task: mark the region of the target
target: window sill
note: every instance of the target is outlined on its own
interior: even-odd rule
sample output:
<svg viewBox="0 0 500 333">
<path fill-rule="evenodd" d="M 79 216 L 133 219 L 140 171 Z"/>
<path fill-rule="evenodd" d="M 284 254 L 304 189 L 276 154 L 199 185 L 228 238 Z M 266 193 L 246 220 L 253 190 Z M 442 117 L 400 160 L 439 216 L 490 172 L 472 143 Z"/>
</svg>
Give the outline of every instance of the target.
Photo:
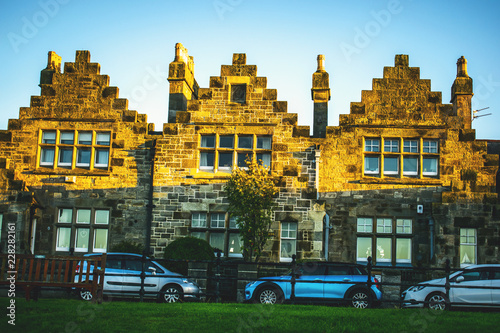
<svg viewBox="0 0 500 333">
<path fill-rule="evenodd" d="M 109 176 L 111 173 L 111 171 L 106 169 L 95 169 L 91 170 L 79 168 L 71 169 L 58 168 L 56 169 L 50 168 L 46 168 L 42 166 L 33 171 L 34 174 L 39 175 L 46 175 L 77 176 Z"/>
<path fill-rule="evenodd" d="M 392 178 L 386 177 L 388 178 L 383 178 L 371 177 L 367 176 L 360 180 L 359 181 L 360 184 L 388 184 L 395 185 L 393 184 L 400 185 L 429 185 L 442 186 L 443 182 L 439 179 L 427 178 L 418 179 L 418 178 Z"/>
</svg>

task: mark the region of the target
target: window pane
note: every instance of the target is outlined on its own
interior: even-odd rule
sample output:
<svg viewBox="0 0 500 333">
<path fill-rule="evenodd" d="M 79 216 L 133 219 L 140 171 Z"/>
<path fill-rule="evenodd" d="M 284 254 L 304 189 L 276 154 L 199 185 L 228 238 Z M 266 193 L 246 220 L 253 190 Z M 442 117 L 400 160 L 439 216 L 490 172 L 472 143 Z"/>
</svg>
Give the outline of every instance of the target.
<svg viewBox="0 0 500 333">
<path fill-rule="evenodd" d="M 418 140 L 404 140 L 404 147 L 403 151 L 405 152 L 414 153 L 418 153 Z"/>
<path fill-rule="evenodd" d="M 232 167 L 233 163 L 233 154 L 232 152 L 230 153 L 219 153 L 219 168 L 224 168 L 229 169 Z"/>
<path fill-rule="evenodd" d="M 215 136 L 213 135 L 208 135 L 210 136 L 203 135 L 201 138 L 201 147 L 206 148 L 215 148 Z"/>
<path fill-rule="evenodd" d="M 296 239 L 297 233 L 297 223 L 295 222 L 284 222 L 282 223 L 281 238 Z"/>
<path fill-rule="evenodd" d="M 437 158 L 423 158 L 423 175 L 437 175 L 438 171 L 438 165 Z"/>
<path fill-rule="evenodd" d="M 257 149 L 265 149 L 270 150 L 271 148 L 271 137 L 257 137 Z"/>
<path fill-rule="evenodd" d="M 212 247 L 214 250 L 215 251 L 219 250 L 222 252 L 224 252 L 224 233 L 211 233 L 209 238 L 209 242 Z"/>
<path fill-rule="evenodd" d="M 400 238 L 396 239 L 396 262 L 406 263 L 410 263 L 411 261 L 411 239 L 407 238 Z"/>
<path fill-rule="evenodd" d="M 252 149 L 253 147 L 253 137 L 251 136 L 240 136 L 238 139 L 238 148 L 247 149 Z"/>
<path fill-rule="evenodd" d="M 215 155 L 215 153 L 211 152 L 201 152 L 200 155 L 200 168 L 208 168 L 213 169 L 214 165 Z"/>
<path fill-rule="evenodd" d="M 60 149 L 59 152 L 59 158 L 58 165 L 63 166 L 70 166 L 72 163 L 72 159 L 73 149 Z"/>
<path fill-rule="evenodd" d="M 60 143 L 63 144 L 74 144 L 74 132 L 61 132 L 60 135 Z"/>
<path fill-rule="evenodd" d="M 390 219 L 377 219 L 377 232 L 380 233 L 392 233 L 392 220 Z"/>
<path fill-rule="evenodd" d="M 51 131 L 49 132 L 43 132 L 42 135 L 42 143 L 49 144 L 55 144 L 56 142 L 56 133 L 55 131 Z"/>
<path fill-rule="evenodd" d="M 288 260 L 288 259 L 292 260 L 292 255 L 296 254 L 296 240 L 281 239 L 281 245 L 280 258 Z"/>
<path fill-rule="evenodd" d="M 58 223 L 72 223 L 72 209 L 59 209 L 59 214 Z"/>
<path fill-rule="evenodd" d="M 229 236 L 229 246 L 228 248 L 229 256 L 241 256 L 242 251 L 241 248 L 243 246 L 243 242 L 241 239 L 240 235 L 236 233 L 230 233 Z"/>
<path fill-rule="evenodd" d="M 266 154 L 258 153 L 257 155 L 256 153 L 257 162 L 265 167 L 270 167 L 271 163 L 271 154 Z"/>
<path fill-rule="evenodd" d="M 358 218 L 357 221 L 357 232 L 372 232 L 373 228 L 373 222 L 371 218 Z"/>
<path fill-rule="evenodd" d="M 219 147 L 222 148 L 230 148 L 230 149 L 234 148 L 234 136 L 220 136 L 219 139 Z"/>
<path fill-rule="evenodd" d="M 245 103 L 246 101 L 246 85 L 244 84 L 239 84 L 235 85 L 231 85 L 231 101 L 237 103 Z"/>
<path fill-rule="evenodd" d="M 225 213 L 212 213 L 211 216 L 210 226 L 213 228 L 224 228 L 225 226 Z"/>
<path fill-rule="evenodd" d="M 77 223 L 81 223 L 90 224 L 91 214 L 91 210 L 89 209 L 78 209 L 77 212 Z"/>
<path fill-rule="evenodd" d="M 379 172 L 379 158 L 377 157 L 372 157 L 366 156 L 365 159 L 365 174 L 378 174 Z"/>
<path fill-rule="evenodd" d="M 229 228 L 232 229 L 236 229 L 238 228 L 237 223 L 237 217 L 233 216 L 231 216 L 229 222 Z"/>
<path fill-rule="evenodd" d="M 95 229 L 94 232 L 94 249 L 93 247 L 94 252 L 106 252 L 107 250 L 107 246 L 108 230 L 106 229 Z"/>
<path fill-rule="evenodd" d="M 372 238 L 370 237 L 357 237 L 357 260 L 360 261 L 367 261 L 367 257 L 372 256 Z"/>
<path fill-rule="evenodd" d="M 404 157 L 403 162 L 403 174 L 406 175 L 418 175 L 418 158 L 416 157 Z"/>
<path fill-rule="evenodd" d="M 252 157 L 252 153 L 238 153 L 238 157 L 237 155 L 238 161 L 238 167 L 247 167 L 247 161 L 251 161 Z"/>
<path fill-rule="evenodd" d="M 96 138 L 96 144 L 99 145 L 104 145 L 109 146 L 110 144 L 110 133 L 97 133 Z"/>
<path fill-rule="evenodd" d="M 423 145 L 423 152 L 426 153 L 438 153 L 438 142 L 436 141 L 424 140 Z"/>
<path fill-rule="evenodd" d="M 384 152 L 399 152 L 399 140 L 386 140 L 388 139 L 384 140 Z"/>
<path fill-rule="evenodd" d="M 97 150 L 95 150 L 95 163 L 94 161 L 95 166 L 103 167 L 107 167 L 108 166 L 109 154 L 109 150 L 99 149 Z"/>
<path fill-rule="evenodd" d="M 399 234 L 411 234 L 412 232 L 412 220 L 408 219 L 398 219 L 397 222 L 396 221 L 397 227 L 396 232 Z"/>
<path fill-rule="evenodd" d="M 95 213 L 95 224 L 109 224 L 109 210 L 96 210 Z"/>
<path fill-rule="evenodd" d="M 365 142 L 365 151 L 370 152 L 379 152 L 380 150 L 380 140 L 378 139 L 366 139 Z"/>
<path fill-rule="evenodd" d="M 59 228 L 58 227 L 57 232 L 56 251 L 69 251 L 70 245 L 71 228 Z"/>
<path fill-rule="evenodd" d="M 89 145 L 93 144 L 92 143 L 92 133 L 88 132 L 80 132 L 78 136 L 78 144 Z"/>
<path fill-rule="evenodd" d="M 193 213 L 192 216 L 192 227 L 205 227 L 207 226 L 206 221 L 206 213 Z"/>
<path fill-rule="evenodd" d="M 385 157 L 384 160 L 384 174 L 387 174 L 394 175 L 399 173 L 399 158 L 397 157 Z"/>
<path fill-rule="evenodd" d="M 89 149 L 78 149 L 77 154 L 77 166 L 90 166 L 91 150 Z"/>
<path fill-rule="evenodd" d="M 40 165 L 53 165 L 54 161 L 55 151 L 55 149 L 51 148 L 43 148 L 41 151 L 41 156 Z"/>
<path fill-rule="evenodd" d="M 191 232 L 191 236 L 197 238 L 205 240 L 205 232 Z"/>
<path fill-rule="evenodd" d="M 377 238 L 376 242 L 377 244 L 377 251 L 376 256 L 377 262 L 384 262 L 389 261 L 391 260 L 392 246 L 392 240 L 389 238 Z"/>
<path fill-rule="evenodd" d="M 88 252 L 89 236 L 89 229 L 85 228 L 78 228 L 76 231 L 75 248 L 75 252 Z"/>
<path fill-rule="evenodd" d="M 460 245 L 460 264 L 463 265 L 471 265 L 476 263 L 476 246 L 474 245 Z"/>
</svg>

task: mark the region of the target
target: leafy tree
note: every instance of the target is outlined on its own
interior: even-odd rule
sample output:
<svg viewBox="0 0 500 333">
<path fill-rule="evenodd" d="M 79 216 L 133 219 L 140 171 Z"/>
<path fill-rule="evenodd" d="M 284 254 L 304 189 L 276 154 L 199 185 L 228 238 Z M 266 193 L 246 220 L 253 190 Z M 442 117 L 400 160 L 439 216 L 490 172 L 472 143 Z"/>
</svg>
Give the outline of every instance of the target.
<svg viewBox="0 0 500 333">
<path fill-rule="evenodd" d="M 229 212 L 238 219 L 236 221 L 243 243 L 243 256 L 246 261 L 258 260 L 268 239 L 270 238 L 270 230 L 274 203 L 273 198 L 278 192 L 275 177 L 269 172 L 269 168 L 263 166 L 254 161 L 247 161 L 248 168 L 236 168 L 233 172 L 229 180 L 224 188 L 229 202 Z"/>
</svg>

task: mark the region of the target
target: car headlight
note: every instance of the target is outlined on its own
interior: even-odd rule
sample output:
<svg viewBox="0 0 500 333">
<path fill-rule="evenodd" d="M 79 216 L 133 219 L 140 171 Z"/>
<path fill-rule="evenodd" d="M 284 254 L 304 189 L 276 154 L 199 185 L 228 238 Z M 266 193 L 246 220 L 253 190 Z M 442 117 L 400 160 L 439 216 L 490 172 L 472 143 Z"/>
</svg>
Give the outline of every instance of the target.
<svg viewBox="0 0 500 333">
<path fill-rule="evenodd" d="M 421 290 L 425 288 L 427 286 L 423 285 L 416 285 L 418 286 L 413 286 L 408 289 L 409 292 L 416 292 Z"/>
<path fill-rule="evenodd" d="M 195 282 L 187 278 L 185 278 L 181 281 L 183 281 L 183 283 L 190 284 L 195 284 Z"/>
<path fill-rule="evenodd" d="M 254 285 L 257 281 L 253 281 L 249 283 L 246 285 L 246 288 L 248 288 Z"/>
</svg>

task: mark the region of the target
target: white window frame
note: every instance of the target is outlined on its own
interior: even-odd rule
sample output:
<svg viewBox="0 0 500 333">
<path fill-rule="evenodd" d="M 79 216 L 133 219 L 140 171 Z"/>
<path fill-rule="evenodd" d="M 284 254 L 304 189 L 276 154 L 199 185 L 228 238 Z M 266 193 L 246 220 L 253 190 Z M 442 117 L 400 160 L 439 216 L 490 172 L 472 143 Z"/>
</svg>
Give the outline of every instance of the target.
<svg viewBox="0 0 500 333">
<path fill-rule="evenodd" d="M 422 148 L 422 152 L 425 153 L 438 154 L 439 152 L 439 145 L 437 140 L 429 140 L 425 139 L 427 140 L 423 140 Z"/>
<path fill-rule="evenodd" d="M 359 217 L 357 219 L 357 232 L 362 233 L 372 233 L 373 231 L 373 218 Z"/>
<path fill-rule="evenodd" d="M 419 153 L 419 140 L 417 139 L 404 139 L 403 142 L 403 152 L 406 153 Z"/>
<path fill-rule="evenodd" d="M 460 228 L 460 241 L 459 258 L 461 267 L 466 267 L 477 263 L 477 229 L 473 228 Z M 469 258 L 470 262 L 463 262 L 463 257 L 462 252 L 466 246 L 474 249 L 474 258 Z M 464 240 L 463 236 L 465 238 L 465 242 Z"/>
<path fill-rule="evenodd" d="M 400 145 L 400 140 L 396 139 L 384 139 L 384 152 L 388 152 L 399 153 L 400 151 L 399 147 Z"/>
<path fill-rule="evenodd" d="M 207 213 L 203 212 L 194 212 L 192 213 L 191 222 L 191 227 L 194 228 L 207 228 Z"/>
<path fill-rule="evenodd" d="M 437 176 L 439 171 L 439 160 L 437 157 L 433 157 L 425 156 L 424 155 L 422 163 L 424 166 L 425 161 L 428 160 L 434 160 L 436 169 L 435 171 L 425 171 L 425 169 L 426 168 L 422 167 L 422 174 L 425 176 Z"/>
<path fill-rule="evenodd" d="M 399 156 L 397 155 L 384 155 L 384 172 L 383 170 L 384 175 L 399 175 L 399 167 L 400 163 Z M 395 159 L 396 161 L 396 170 L 386 170 L 387 163 L 386 162 L 387 159 Z"/>
<path fill-rule="evenodd" d="M 372 236 L 359 236 L 357 237 L 356 238 L 356 257 L 358 262 L 367 262 L 367 258 L 370 257 L 374 258 L 373 257 L 373 248 L 372 250 L 373 244 L 373 240 Z M 360 252 L 360 240 L 369 241 L 369 245 L 370 245 L 367 249 L 363 248 L 363 253 Z"/>
<path fill-rule="evenodd" d="M 210 217 L 210 228 L 223 229 L 225 228 L 225 219 L 226 213 L 211 213 Z M 222 220 L 221 218 L 222 216 Z"/>
<path fill-rule="evenodd" d="M 391 218 L 377 218 L 377 231 L 375 232 L 380 233 L 391 234 L 392 232 L 392 223 L 393 223 Z"/>
<path fill-rule="evenodd" d="M 109 209 L 105 209 L 101 208 L 97 209 L 92 209 L 80 207 L 69 208 L 59 207 L 57 214 L 57 223 L 55 228 L 56 236 L 55 251 L 68 252 L 72 247 L 75 252 L 106 252 L 107 248 L 96 247 L 96 238 L 97 230 L 106 230 L 106 247 L 108 246 L 109 237 L 110 213 Z M 78 244 L 79 230 L 87 230 L 88 234 L 87 247 L 77 247 Z M 69 230 L 69 247 L 63 247 L 59 246 L 61 230 L 65 230 Z M 81 221 L 82 214 L 87 214 L 90 210 L 90 220 L 85 219 Z M 100 220 L 105 216 L 105 221 L 98 221 L 97 215 L 100 215 Z"/>
<path fill-rule="evenodd" d="M 297 255 L 297 244 L 298 226 L 298 222 L 290 222 L 284 221 L 286 222 L 281 222 L 280 239 L 280 262 L 291 262 L 293 254 Z M 284 244 L 292 244 L 289 253 L 290 253 L 289 257 L 283 257 L 282 254 L 284 250 Z"/>
<path fill-rule="evenodd" d="M 364 151 L 367 152 L 380 152 L 380 142 L 381 140 L 377 138 L 377 139 L 372 138 L 368 138 L 366 139 L 365 140 L 365 144 Z"/>
<path fill-rule="evenodd" d="M 380 173 L 380 155 L 365 155 L 364 166 L 364 174 L 369 175 L 379 175 Z M 375 170 L 368 170 L 367 167 L 367 159 L 377 159 L 377 169 Z"/>
</svg>

